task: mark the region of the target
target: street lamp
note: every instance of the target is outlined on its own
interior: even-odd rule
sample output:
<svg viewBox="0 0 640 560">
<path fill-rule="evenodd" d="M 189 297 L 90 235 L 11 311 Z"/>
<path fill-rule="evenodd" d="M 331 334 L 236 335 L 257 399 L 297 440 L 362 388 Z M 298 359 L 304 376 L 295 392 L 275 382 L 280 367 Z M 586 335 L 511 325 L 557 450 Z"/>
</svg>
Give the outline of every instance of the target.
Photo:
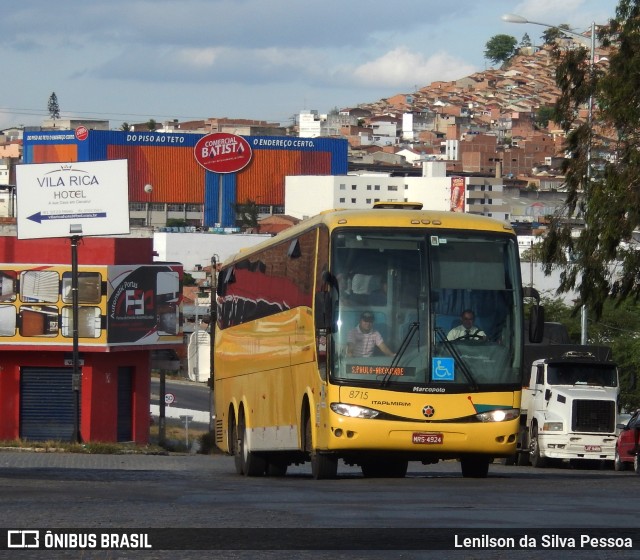
<svg viewBox="0 0 640 560">
<path fill-rule="evenodd" d="M 151 218 L 151 201 L 152 197 L 153 187 L 151 184 L 147 184 L 144 186 L 144 190 L 149 196 L 147 201 L 146 214 L 147 214 L 146 219 L 146 224 L 148 228 L 151 224 L 150 220 Z"/>
<path fill-rule="evenodd" d="M 578 33 L 549 24 L 545 23 L 532 21 L 522 16 L 515 14 L 505 14 L 500 18 L 507 23 L 534 24 L 549 28 L 556 28 L 560 33 L 572 37 L 589 48 L 589 72 L 592 76 L 595 59 L 595 50 L 596 46 L 595 31 L 595 21 L 591 25 L 590 40 Z M 588 102 L 587 125 L 589 134 L 587 148 L 587 163 L 585 177 L 585 185 L 583 189 L 583 194 L 586 200 L 588 188 L 591 178 L 591 144 L 593 113 L 593 93 L 591 92 L 589 96 Z M 587 312 L 586 305 L 583 304 L 581 310 L 581 345 L 587 345 Z"/>
</svg>

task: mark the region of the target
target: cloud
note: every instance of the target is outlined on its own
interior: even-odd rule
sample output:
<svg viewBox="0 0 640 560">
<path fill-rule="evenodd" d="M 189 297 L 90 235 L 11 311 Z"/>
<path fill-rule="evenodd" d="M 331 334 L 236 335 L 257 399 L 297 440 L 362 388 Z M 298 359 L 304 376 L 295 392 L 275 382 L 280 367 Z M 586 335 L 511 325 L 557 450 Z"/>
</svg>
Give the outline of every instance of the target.
<svg viewBox="0 0 640 560">
<path fill-rule="evenodd" d="M 406 47 L 398 47 L 373 60 L 354 68 L 353 75 L 360 84 L 401 88 L 416 85 L 422 85 L 438 80 L 454 80 L 479 70 L 471 65 L 467 64 L 443 51 L 437 52 L 428 57 L 418 53 L 409 51 Z"/>
</svg>

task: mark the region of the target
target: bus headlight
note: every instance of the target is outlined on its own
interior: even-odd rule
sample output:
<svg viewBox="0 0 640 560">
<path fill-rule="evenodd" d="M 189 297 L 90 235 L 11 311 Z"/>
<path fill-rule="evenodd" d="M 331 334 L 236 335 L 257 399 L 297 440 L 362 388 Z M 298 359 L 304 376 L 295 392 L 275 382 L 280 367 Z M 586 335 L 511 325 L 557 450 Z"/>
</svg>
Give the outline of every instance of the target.
<svg viewBox="0 0 640 560">
<path fill-rule="evenodd" d="M 374 418 L 379 415 L 379 411 L 360 406 L 333 402 L 330 406 L 332 411 L 338 414 L 354 418 L 365 418 L 369 419 Z"/>
<path fill-rule="evenodd" d="M 477 419 L 482 422 L 500 422 L 512 420 L 518 418 L 520 414 L 520 409 L 498 409 L 481 413 L 476 415 Z"/>
</svg>

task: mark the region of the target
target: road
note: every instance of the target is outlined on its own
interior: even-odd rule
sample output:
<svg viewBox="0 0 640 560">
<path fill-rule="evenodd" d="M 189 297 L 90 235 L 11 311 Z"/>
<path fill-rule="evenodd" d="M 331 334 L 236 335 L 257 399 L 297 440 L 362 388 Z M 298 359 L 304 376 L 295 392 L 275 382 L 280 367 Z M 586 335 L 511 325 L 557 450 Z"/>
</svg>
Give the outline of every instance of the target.
<svg viewBox="0 0 640 560">
<path fill-rule="evenodd" d="M 165 384 L 166 392 L 173 394 L 177 400 L 171 405 L 178 407 L 198 411 L 209 411 L 209 406 L 211 392 L 208 386 L 203 383 L 197 383 L 186 380 L 180 380 L 166 379 Z M 159 405 L 160 380 L 156 377 L 151 377 L 151 404 L 155 405 Z"/>
<path fill-rule="evenodd" d="M 210 422 L 211 393 L 209 388 L 206 384 L 200 383 L 196 383 L 186 380 L 174 380 L 173 379 L 165 381 L 165 393 L 171 394 L 175 399 L 171 404 L 165 407 L 165 417 L 177 419 L 181 416 L 187 415 L 191 417 L 194 424 L 202 426 L 208 426 Z M 152 376 L 151 381 L 151 412 L 154 417 L 159 416 L 160 380 Z"/>
<path fill-rule="evenodd" d="M 635 497 L 640 489 L 640 475 L 610 470 L 537 469 L 493 464 L 488 479 L 462 479 L 458 463 L 446 462 L 428 466 L 412 463 L 405 479 L 364 479 L 358 469 L 341 465 L 338 480 L 313 481 L 308 464 L 291 468 L 284 478 L 245 478 L 235 474 L 232 458 L 220 455 L 171 455 L 167 456 L 0 452 L 0 490 L 6 527 L 19 528 L 211 528 L 203 533 L 229 539 L 228 549 L 238 548 L 242 544 L 223 528 L 271 528 L 277 531 L 267 534 L 283 540 L 305 537 L 312 543 L 316 536 L 315 527 L 328 529 L 321 539 L 369 538 L 371 548 L 381 547 L 382 534 L 393 539 L 407 533 L 382 533 L 386 529 L 412 529 L 410 534 L 423 539 L 445 539 L 449 545 L 452 535 L 443 528 L 478 529 L 497 535 L 512 527 L 519 535 L 541 528 L 547 534 L 555 534 L 562 528 L 578 528 L 580 533 L 606 527 L 606 535 L 621 535 L 621 529 L 638 527 Z M 343 552 L 258 551 L 261 559 L 324 558 L 356 560 L 362 558 L 401 558 L 409 560 L 433 557 L 444 558 L 631 558 L 640 551 L 576 550 L 552 551 L 540 548 L 526 552 L 495 550 L 386 551 L 362 550 Z M 140 556 L 130 552 L 55 556 L 73 558 L 200 558 L 208 554 L 156 550 Z M 217 550 L 208 557 L 254 559 L 256 551 Z"/>
</svg>

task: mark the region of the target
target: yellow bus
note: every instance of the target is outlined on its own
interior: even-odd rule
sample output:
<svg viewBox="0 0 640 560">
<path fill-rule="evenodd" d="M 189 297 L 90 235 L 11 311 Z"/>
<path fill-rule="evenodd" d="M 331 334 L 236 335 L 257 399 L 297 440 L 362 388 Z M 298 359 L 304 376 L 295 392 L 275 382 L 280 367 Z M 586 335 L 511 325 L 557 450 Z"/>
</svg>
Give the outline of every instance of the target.
<svg viewBox="0 0 640 560">
<path fill-rule="evenodd" d="M 510 225 L 489 218 L 465 214 L 422 210 L 420 204 L 384 204 L 368 210 L 331 210 L 311 218 L 227 260 L 221 265 L 216 282 L 217 301 L 212 356 L 215 442 L 222 451 L 234 455 L 236 472 L 249 476 L 284 476 L 289 465 L 310 461 L 313 478 L 336 478 L 339 461 L 359 466 L 366 477 L 405 477 L 409 460 L 428 464 L 447 459 L 459 459 L 463 477 L 486 477 L 491 460 L 515 454 L 519 423 L 524 335 L 522 287 L 516 235 Z M 475 319 L 474 331 L 461 334 L 456 328 L 465 314 Z"/>
</svg>

